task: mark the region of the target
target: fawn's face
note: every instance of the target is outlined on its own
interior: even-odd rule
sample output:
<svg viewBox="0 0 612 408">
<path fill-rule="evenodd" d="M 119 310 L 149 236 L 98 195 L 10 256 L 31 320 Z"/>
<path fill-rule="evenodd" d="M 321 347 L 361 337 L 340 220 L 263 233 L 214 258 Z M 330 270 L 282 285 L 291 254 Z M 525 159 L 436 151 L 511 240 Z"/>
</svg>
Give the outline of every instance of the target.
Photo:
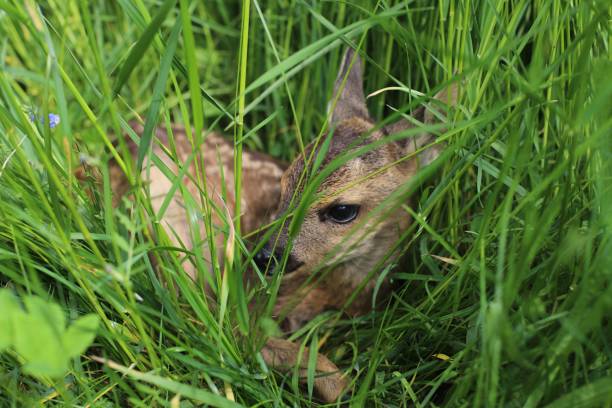
<svg viewBox="0 0 612 408">
<path fill-rule="evenodd" d="M 406 120 L 377 130 L 369 116 L 362 87 L 361 61 L 349 50 L 344 57 L 330 105 L 336 104 L 330 111 L 330 129 L 328 145 L 311 143 L 282 176 L 279 218 L 289 215 L 282 226 L 258 255 L 258 263 L 262 270 L 272 254 L 278 262 L 286 250 L 288 257 L 275 310 L 277 315 L 287 315 L 283 325 L 289 330 L 295 330 L 324 310 L 345 308 L 348 313 L 354 315 L 366 312 L 372 305 L 372 293 L 376 280 L 376 274 L 393 255 L 393 248 L 411 220 L 402 205 L 407 203 L 407 196 L 400 191 L 420 167 L 436 158 L 440 150 L 438 146 L 420 149 L 434 141 L 434 136 L 422 133 L 419 137 L 390 142 L 384 138 L 412 127 Z M 304 199 L 309 201 L 302 223 L 291 218 L 298 204 Z M 420 109 L 416 116 L 421 121 L 432 122 L 432 115 Z M 362 290 L 349 305 L 344 305 L 360 286 Z M 308 175 L 318 181 L 313 187 L 307 183 Z M 316 170 L 312 170 L 312 162 L 320 162 Z"/>
</svg>

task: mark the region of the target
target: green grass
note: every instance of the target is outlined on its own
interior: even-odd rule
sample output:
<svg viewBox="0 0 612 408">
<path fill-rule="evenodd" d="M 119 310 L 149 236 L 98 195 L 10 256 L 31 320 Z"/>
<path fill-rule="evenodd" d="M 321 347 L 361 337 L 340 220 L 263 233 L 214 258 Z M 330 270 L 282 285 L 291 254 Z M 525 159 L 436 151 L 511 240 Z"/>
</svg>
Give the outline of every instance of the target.
<svg viewBox="0 0 612 408">
<path fill-rule="evenodd" d="M 385 308 L 362 318 L 336 321 L 334 314 L 325 314 L 306 327 L 300 340 L 327 339 L 319 349 L 350 374 L 352 406 L 560 406 L 612 406 L 612 239 L 612 148 L 612 64 L 610 60 L 610 8 L 607 1 L 516 0 L 338 2 L 292 1 L 242 3 L 233 1 L 66 1 L 0 0 L 0 284 L 22 298 L 31 295 L 57 303 L 70 323 L 85 314 L 96 314 L 100 322 L 92 347 L 70 362 L 70 372 L 60 377 L 30 376 L 16 347 L 0 351 L 0 406 L 192 406 L 189 402 L 231 407 L 226 395 L 245 406 L 310 405 L 308 394 L 300 391 L 291 375 L 271 374 L 256 353 L 267 319 L 247 314 L 247 294 L 240 283 L 249 255 L 238 233 L 228 277 L 217 266 L 212 274 L 221 285 L 220 308 L 204 297 L 202 286 L 193 284 L 179 271 L 176 253 L 157 224 L 150 235 L 150 202 L 141 185 L 133 202 L 112 210 L 106 162 L 116 156 L 132 178 L 137 161 L 112 137 L 139 115 L 147 120 L 140 156 L 142 160 L 155 123 L 191 123 L 195 144 L 203 129 L 220 130 L 243 146 L 289 160 L 321 132 L 342 49 L 364 41 L 366 93 L 393 86 L 367 102 L 376 119 L 419 105 L 410 89 L 431 95 L 450 82 L 462 83 L 462 99 L 452 127 L 442 136 L 449 143 L 445 162 L 422 183 L 410 209 L 415 221 L 400 244 L 406 262 L 392 271 L 397 287 Z M 105 185 L 90 198 L 72 174 L 81 159 L 101 168 Z M 28 120 L 29 111 L 59 113 L 62 122 L 54 129 Z M 190 201 L 191 210 L 209 219 L 205 194 Z M 155 271 L 146 254 L 156 252 L 160 269 Z M 103 366 L 96 357 L 114 361 Z"/>
</svg>

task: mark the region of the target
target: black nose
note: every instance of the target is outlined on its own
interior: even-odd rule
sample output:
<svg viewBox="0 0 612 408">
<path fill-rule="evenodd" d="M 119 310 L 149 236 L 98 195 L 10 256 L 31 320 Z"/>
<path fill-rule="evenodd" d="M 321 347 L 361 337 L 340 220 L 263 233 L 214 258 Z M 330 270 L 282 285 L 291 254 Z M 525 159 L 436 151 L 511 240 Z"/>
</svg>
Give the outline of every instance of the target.
<svg viewBox="0 0 612 408">
<path fill-rule="evenodd" d="M 260 271 L 265 272 L 269 270 L 270 275 L 276 264 L 275 260 L 273 259 L 272 252 L 268 248 L 266 244 L 261 250 L 256 253 L 254 257 L 254 261 Z"/>
<path fill-rule="evenodd" d="M 278 248 L 273 253 L 267 244 L 259 251 L 255 254 L 254 261 L 260 271 L 271 275 L 274 271 L 277 265 L 283 259 L 283 250 Z M 297 261 L 291 254 L 289 254 L 285 268 L 285 273 L 292 272 L 303 264 Z"/>
</svg>

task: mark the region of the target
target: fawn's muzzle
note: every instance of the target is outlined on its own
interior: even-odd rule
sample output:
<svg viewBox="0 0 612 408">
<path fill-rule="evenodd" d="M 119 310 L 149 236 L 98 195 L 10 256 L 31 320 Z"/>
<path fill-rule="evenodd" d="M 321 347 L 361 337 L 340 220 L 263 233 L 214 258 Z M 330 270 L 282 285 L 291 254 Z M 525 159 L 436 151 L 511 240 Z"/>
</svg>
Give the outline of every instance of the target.
<svg viewBox="0 0 612 408">
<path fill-rule="evenodd" d="M 278 247 L 273 252 L 267 243 L 262 249 L 255 254 L 254 261 L 259 270 L 271 276 L 272 274 L 282 260 L 284 250 Z M 285 273 L 292 272 L 303 264 L 295 259 L 293 255 L 289 254 L 285 269 Z"/>
</svg>

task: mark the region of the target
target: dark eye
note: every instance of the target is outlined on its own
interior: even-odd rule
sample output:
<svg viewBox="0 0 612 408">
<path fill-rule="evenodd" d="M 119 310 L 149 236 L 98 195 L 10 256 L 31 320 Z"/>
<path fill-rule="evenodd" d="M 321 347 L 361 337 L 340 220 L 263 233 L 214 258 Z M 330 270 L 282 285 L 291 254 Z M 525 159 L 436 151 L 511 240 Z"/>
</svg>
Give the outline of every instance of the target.
<svg viewBox="0 0 612 408">
<path fill-rule="evenodd" d="M 326 218 L 336 223 L 341 224 L 347 223 L 353 221 L 357 216 L 359 212 L 359 205 L 338 204 L 340 205 L 334 205 L 330 207 L 326 210 Z"/>
</svg>

